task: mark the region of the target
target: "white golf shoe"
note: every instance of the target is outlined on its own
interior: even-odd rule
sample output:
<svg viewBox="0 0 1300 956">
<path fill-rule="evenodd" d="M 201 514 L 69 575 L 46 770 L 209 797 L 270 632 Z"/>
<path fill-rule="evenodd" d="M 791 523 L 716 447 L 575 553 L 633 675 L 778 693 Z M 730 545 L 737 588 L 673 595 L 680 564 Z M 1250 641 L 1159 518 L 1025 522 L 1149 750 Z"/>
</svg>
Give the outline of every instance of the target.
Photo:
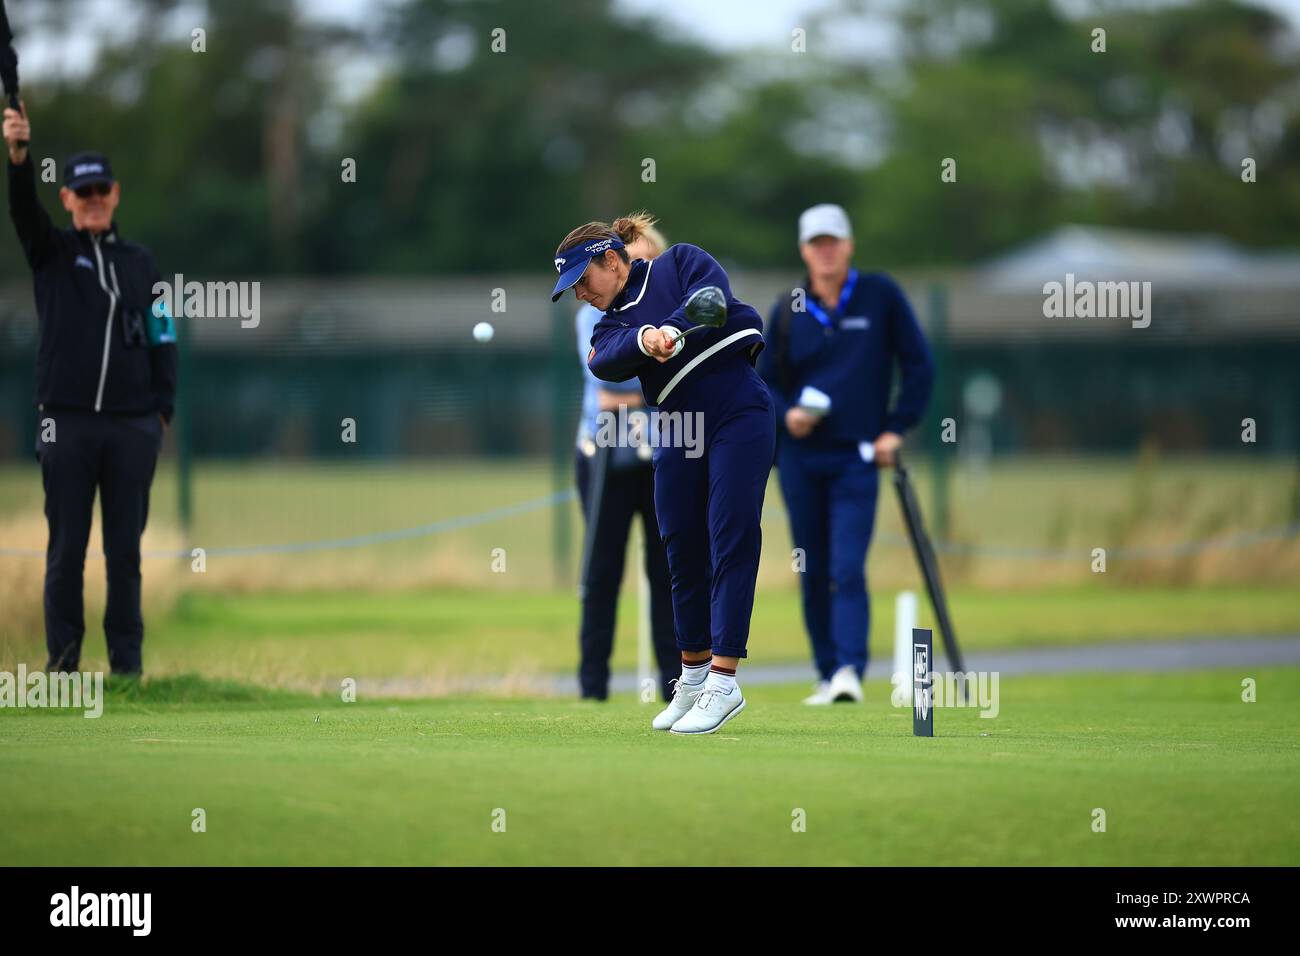
<svg viewBox="0 0 1300 956">
<path fill-rule="evenodd" d="M 672 682 L 675 686 L 673 698 L 669 702 L 666 708 L 659 713 L 652 721 L 652 728 L 658 730 L 668 730 L 694 706 L 695 700 L 704 687 L 705 680 L 692 684 L 677 679 Z"/>
<path fill-rule="evenodd" d="M 828 691 L 832 701 L 837 702 L 845 701 L 862 702 L 864 698 L 861 682 L 852 666 L 847 665 L 840 668 L 834 673 L 830 682 Z"/>
<path fill-rule="evenodd" d="M 805 705 L 819 706 L 832 704 L 833 698 L 830 691 L 831 683 L 829 680 L 823 680 L 818 682 L 814 693 L 803 699 Z"/>
<path fill-rule="evenodd" d="M 670 732 L 679 735 L 705 734 L 714 732 L 743 710 L 746 703 L 737 685 L 728 692 L 724 692 L 715 687 L 706 687 L 695 697 L 694 706 L 683 716 L 671 726 Z"/>
</svg>

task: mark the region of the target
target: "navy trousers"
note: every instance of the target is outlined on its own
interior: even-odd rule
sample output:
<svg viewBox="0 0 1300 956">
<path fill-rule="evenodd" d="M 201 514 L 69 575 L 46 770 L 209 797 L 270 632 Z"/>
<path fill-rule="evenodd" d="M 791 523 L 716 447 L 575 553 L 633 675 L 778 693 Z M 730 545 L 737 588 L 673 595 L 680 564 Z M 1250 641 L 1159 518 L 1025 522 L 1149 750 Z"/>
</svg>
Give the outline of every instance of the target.
<svg viewBox="0 0 1300 956">
<path fill-rule="evenodd" d="M 852 666 L 860 678 L 867 669 L 870 608 L 866 585 L 865 562 L 873 530 L 878 486 L 878 470 L 873 463 L 864 462 L 856 446 L 825 447 L 786 438 L 780 443 L 778 471 L 795 547 L 803 550 L 805 567 L 800 579 L 804 617 L 818 673 L 824 681 L 842 666 Z"/>
<path fill-rule="evenodd" d="M 774 460 L 775 414 L 770 392 L 744 356 L 737 353 L 706 363 L 676 386 L 685 393 L 675 397 L 673 409 L 687 415 L 699 414 L 702 432 L 698 458 L 689 447 L 660 447 L 655 450 L 655 504 L 668 557 L 678 647 L 691 651 L 711 650 L 714 655 L 745 658 L 761 548 L 761 516 L 766 486 Z M 664 409 L 660 407 L 660 441 L 664 438 Z"/>
<path fill-rule="evenodd" d="M 147 522 L 150 488 L 163 436 L 163 426 L 157 415 L 119 416 L 72 410 L 45 410 L 39 417 L 54 420 L 54 441 L 45 441 L 45 428 L 38 423 L 37 454 L 41 467 L 49 533 L 44 592 L 45 626 L 49 671 L 77 671 L 85 628 L 83 598 L 84 566 L 97 490 L 100 498 L 107 581 L 107 599 L 103 622 L 111 671 L 115 674 L 137 674 L 142 668 L 143 621 L 141 611 L 140 540 Z"/>
</svg>

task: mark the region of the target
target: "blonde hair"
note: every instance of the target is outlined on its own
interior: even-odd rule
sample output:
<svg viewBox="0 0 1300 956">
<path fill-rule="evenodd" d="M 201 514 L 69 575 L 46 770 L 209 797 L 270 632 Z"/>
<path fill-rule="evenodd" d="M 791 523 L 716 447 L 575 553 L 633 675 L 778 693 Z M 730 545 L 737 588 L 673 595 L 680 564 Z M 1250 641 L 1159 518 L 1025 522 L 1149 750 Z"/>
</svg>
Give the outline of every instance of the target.
<svg viewBox="0 0 1300 956">
<path fill-rule="evenodd" d="M 656 228 L 657 218 L 643 210 L 614 220 L 610 228 L 627 246 L 640 239 L 644 239 L 650 246 L 655 257 L 660 254 L 667 248 L 667 243 L 661 232 Z"/>
<path fill-rule="evenodd" d="M 657 218 L 644 210 L 615 219 L 612 223 L 590 222 L 571 230 L 556 249 L 556 254 L 586 240 L 615 237 L 628 246 L 642 237 L 653 247 L 655 255 L 661 254 L 668 245 L 662 234 L 656 227 Z M 625 249 L 614 250 L 625 262 L 628 258 Z"/>
</svg>

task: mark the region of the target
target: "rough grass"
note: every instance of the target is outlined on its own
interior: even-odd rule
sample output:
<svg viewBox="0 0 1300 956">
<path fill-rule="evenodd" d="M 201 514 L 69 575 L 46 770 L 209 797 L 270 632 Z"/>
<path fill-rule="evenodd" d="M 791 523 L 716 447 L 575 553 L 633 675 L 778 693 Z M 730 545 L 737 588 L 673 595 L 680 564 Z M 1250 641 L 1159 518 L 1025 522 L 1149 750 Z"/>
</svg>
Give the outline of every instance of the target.
<svg viewBox="0 0 1300 956">
<path fill-rule="evenodd" d="M 408 693 L 429 695 L 465 692 L 465 678 L 492 675 L 497 693 L 537 693 L 538 677 L 573 672 L 577 657 L 577 599 L 571 594 L 446 590 L 381 594 L 318 592 L 299 594 L 221 595 L 192 594 L 182 597 L 172 612 L 152 618 L 146 624 L 145 663 L 149 674 L 197 673 L 279 687 L 338 688 L 343 677 L 377 680 L 401 677 Z M 1300 605 L 1286 588 L 1110 588 L 1098 586 L 1002 592 L 957 590 L 950 597 L 960 640 L 966 651 L 1188 636 L 1300 633 Z M 797 596 L 788 589 L 762 592 L 757 600 L 750 642 L 752 663 L 805 663 L 810 659 Z M 892 656 L 894 596 L 884 591 L 873 602 L 872 655 L 887 660 Z M 621 602 L 613 664 L 618 669 L 635 670 L 636 603 Z M 45 661 L 40 638 L 0 643 L 0 669 L 12 669 L 21 661 L 34 668 Z M 100 630 L 92 628 L 83 652 L 83 668 L 104 668 L 106 654 Z M 921 599 L 921 625 L 932 625 L 929 608 Z"/>
</svg>

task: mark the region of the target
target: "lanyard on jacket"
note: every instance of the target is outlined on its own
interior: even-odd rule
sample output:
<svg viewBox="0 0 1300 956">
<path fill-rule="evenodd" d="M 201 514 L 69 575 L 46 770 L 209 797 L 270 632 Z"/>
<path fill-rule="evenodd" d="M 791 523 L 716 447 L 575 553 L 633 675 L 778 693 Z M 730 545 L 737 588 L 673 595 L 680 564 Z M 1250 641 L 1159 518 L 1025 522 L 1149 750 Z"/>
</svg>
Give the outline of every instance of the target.
<svg viewBox="0 0 1300 956">
<path fill-rule="evenodd" d="M 835 310 L 837 315 L 842 315 L 853 293 L 858 274 L 856 269 L 850 269 L 841 293 Z M 828 329 L 833 327 L 831 319 L 816 301 L 814 296 L 810 293 L 805 303 L 809 312 L 816 318 L 819 323 Z"/>
</svg>

